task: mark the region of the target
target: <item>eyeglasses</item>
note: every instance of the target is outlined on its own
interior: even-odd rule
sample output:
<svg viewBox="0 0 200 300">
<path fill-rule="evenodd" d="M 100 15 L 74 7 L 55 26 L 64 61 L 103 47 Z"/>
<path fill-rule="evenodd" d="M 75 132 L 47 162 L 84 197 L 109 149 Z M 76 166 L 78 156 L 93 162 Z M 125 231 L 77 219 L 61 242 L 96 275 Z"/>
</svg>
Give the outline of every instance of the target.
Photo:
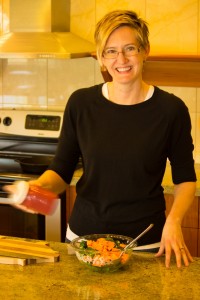
<svg viewBox="0 0 200 300">
<path fill-rule="evenodd" d="M 138 47 L 134 45 L 130 45 L 125 47 L 124 48 L 122 51 L 118 51 L 114 48 L 108 48 L 103 51 L 103 57 L 107 59 L 116 59 L 118 57 L 119 53 L 124 53 L 122 54 L 126 57 L 129 57 L 137 55 L 140 51 L 140 47 Z"/>
</svg>

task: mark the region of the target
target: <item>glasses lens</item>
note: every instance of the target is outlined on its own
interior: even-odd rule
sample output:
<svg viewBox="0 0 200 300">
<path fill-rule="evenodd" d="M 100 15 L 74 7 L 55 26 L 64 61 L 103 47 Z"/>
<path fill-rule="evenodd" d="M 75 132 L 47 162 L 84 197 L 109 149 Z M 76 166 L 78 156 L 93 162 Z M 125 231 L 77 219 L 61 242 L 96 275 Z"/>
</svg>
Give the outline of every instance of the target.
<svg viewBox="0 0 200 300">
<path fill-rule="evenodd" d="M 114 49 L 106 49 L 103 53 L 104 58 L 112 59 L 117 58 L 119 53 L 124 53 L 122 54 L 126 57 L 133 56 L 138 54 L 140 49 L 135 46 L 136 45 L 133 45 L 126 47 L 122 50 L 124 51 L 118 51 Z"/>
<path fill-rule="evenodd" d="M 138 50 L 139 50 L 135 45 L 131 45 L 131 46 L 126 47 L 123 52 L 125 56 L 133 56 L 137 54 L 138 54 Z"/>
<path fill-rule="evenodd" d="M 116 50 L 112 50 L 108 49 L 104 51 L 104 57 L 107 58 L 116 58 L 118 55 L 118 51 Z"/>
</svg>

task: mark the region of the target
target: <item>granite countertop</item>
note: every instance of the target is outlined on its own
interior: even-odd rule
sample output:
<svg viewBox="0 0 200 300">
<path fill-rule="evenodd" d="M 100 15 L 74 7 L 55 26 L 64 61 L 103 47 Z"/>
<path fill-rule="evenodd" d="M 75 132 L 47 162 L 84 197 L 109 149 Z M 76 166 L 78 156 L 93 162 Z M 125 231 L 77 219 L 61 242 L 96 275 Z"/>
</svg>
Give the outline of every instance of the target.
<svg viewBox="0 0 200 300">
<path fill-rule="evenodd" d="M 167 164 L 167 165 L 163 180 L 162 185 L 164 189 L 164 193 L 167 194 L 173 194 L 174 185 L 173 184 L 171 174 L 171 168 L 169 164 Z M 195 167 L 197 178 L 197 185 L 196 196 L 200 196 L 200 165 L 198 164 L 196 164 Z M 73 178 L 71 182 L 71 185 L 76 185 L 77 181 L 78 181 L 82 174 L 82 169 L 79 169 L 75 171 Z"/>
<path fill-rule="evenodd" d="M 200 299 L 200 291 L 199 287 L 200 277 L 200 258 L 195 258 L 194 262 L 188 267 L 177 268 L 173 260 L 170 269 L 166 269 L 164 263 L 164 257 L 159 258 L 155 258 L 154 254 L 134 252 L 129 265 L 113 273 L 101 274 L 90 270 L 81 265 L 74 254 L 68 254 L 67 248 L 67 244 L 62 243 L 50 242 L 50 246 L 52 249 L 60 252 L 60 262 L 48 263 L 22 266 L 14 265 L 6 265 L 0 264 L 0 275 L 1 281 L 0 298 L 8 300 L 21 300 L 26 299 L 33 300 L 59 300 L 79 300 L 125 300 L 142 300 L 179 299 L 190 300 Z"/>
</svg>

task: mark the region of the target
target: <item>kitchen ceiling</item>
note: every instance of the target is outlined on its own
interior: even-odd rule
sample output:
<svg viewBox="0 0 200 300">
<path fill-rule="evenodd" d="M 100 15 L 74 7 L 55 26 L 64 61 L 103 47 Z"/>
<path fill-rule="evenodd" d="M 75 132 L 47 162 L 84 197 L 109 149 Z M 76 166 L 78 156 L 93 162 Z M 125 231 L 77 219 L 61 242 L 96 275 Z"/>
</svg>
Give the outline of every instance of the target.
<svg viewBox="0 0 200 300">
<path fill-rule="evenodd" d="M 92 56 L 90 54 L 96 50 L 94 44 L 70 32 L 70 0 L 25 0 L 6 0 L 6 6 L 1 8 L 4 22 L 7 22 L 7 32 L 0 36 L 0 58 L 75 58 Z M 3 24 L 3 28 L 5 28 L 5 24 Z"/>
</svg>

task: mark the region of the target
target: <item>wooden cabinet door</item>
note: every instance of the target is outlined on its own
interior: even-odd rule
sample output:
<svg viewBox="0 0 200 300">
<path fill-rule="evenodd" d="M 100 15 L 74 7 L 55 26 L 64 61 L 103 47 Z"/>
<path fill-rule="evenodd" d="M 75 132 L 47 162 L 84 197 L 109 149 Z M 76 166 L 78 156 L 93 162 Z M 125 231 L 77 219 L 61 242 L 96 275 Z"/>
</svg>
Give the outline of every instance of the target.
<svg viewBox="0 0 200 300">
<path fill-rule="evenodd" d="M 198 229 L 194 228 L 188 228 L 182 227 L 183 237 L 184 235 L 184 240 L 188 249 L 193 257 L 197 257 L 198 255 Z"/>
</svg>

